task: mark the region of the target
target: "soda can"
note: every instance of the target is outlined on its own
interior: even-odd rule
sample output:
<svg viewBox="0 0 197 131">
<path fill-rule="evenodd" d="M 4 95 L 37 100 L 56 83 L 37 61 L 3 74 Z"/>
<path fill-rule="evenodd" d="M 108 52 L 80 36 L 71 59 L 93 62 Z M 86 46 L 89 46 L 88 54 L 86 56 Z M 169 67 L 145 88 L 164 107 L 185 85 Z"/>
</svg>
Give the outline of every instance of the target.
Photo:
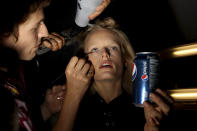
<svg viewBox="0 0 197 131">
<path fill-rule="evenodd" d="M 133 90 L 133 104 L 138 107 L 143 107 L 143 102 L 146 101 L 152 102 L 150 98 L 149 97 L 150 93 L 152 92 L 158 87 L 159 81 L 160 62 L 158 54 L 155 52 L 138 52 L 137 54 L 136 52 L 136 57 L 134 60 L 134 62 L 132 72 Z"/>
</svg>

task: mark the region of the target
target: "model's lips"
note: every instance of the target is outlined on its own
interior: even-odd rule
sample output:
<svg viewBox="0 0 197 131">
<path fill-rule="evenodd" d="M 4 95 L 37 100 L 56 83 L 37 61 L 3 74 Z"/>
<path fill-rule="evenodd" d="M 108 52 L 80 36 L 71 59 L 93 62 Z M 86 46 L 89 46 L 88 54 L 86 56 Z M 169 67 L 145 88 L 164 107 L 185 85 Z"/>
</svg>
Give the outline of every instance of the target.
<svg viewBox="0 0 197 131">
<path fill-rule="evenodd" d="M 106 68 L 112 68 L 112 63 L 109 61 L 103 61 L 99 67 L 99 69 Z"/>
</svg>

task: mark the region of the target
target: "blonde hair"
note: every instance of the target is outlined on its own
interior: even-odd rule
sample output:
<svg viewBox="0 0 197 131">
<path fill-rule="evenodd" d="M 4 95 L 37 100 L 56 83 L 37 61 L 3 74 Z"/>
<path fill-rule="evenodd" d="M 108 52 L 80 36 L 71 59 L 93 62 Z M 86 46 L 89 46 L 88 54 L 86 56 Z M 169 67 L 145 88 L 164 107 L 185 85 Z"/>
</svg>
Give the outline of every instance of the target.
<svg viewBox="0 0 197 131">
<path fill-rule="evenodd" d="M 96 23 L 89 27 L 86 31 L 81 34 L 80 33 L 80 38 L 82 42 L 85 42 L 86 37 L 90 34 L 99 30 L 103 30 L 101 29 L 107 30 L 113 33 L 115 37 L 116 42 L 119 44 L 121 52 L 121 57 L 122 55 L 123 62 L 126 62 L 126 65 L 124 69 L 123 80 L 123 85 L 122 85 L 125 90 L 130 94 L 132 93 L 132 70 L 133 62 L 135 55 L 135 53 L 128 38 L 124 32 L 123 32 L 119 29 L 119 25 L 110 17 L 109 17 L 102 20 L 97 20 Z M 81 44 L 81 48 L 83 48 L 84 44 L 85 43 Z"/>
</svg>

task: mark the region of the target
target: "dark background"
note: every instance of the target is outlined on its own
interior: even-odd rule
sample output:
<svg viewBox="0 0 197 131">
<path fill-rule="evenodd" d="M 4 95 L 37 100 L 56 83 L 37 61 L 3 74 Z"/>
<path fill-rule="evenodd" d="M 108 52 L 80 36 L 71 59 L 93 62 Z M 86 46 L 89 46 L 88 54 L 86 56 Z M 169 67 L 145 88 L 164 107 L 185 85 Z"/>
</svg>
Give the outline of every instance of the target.
<svg viewBox="0 0 197 131">
<path fill-rule="evenodd" d="M 114 0 L 106 9 L 97 19 L 103 18 L 109 16 L 114 18 L 119 24 L 122 29 L 128 36 L 136 52 L 143 51 L 160 51 L 170 47 L 173 47 L 179 45 L 183 45 L 197 40 L 197 25 L 196 21 L 197 17 L 197 10 L 195 9 L 197 6 L 197 2 L 194 0 Z M 162 60 L 162 78 L 164 81 L 163 88 L 168 89 L 172 89 L 176 87 L 180 88 L 184 88 L 197 87 L 197 82 L 196 78 L 197 70 L 196 71 L 197 63 L 197 56 L 192 56 L 188 57 L 172 59 L 166 59 Z M 74 21 L 77 2 L 76 0 L 52 0 L 51 4 L 45 11 L 46 15 L 46 23 L 50 32 L 54 31 L 59 32 L 68 28 L 74 24 Z M 171 125 L 172 130 L 189 131 L 193 130 L 197 130 L 197 127 L 195 127 L 195 122 L 193 119 L 197 117 L 197 113 L 196 108 L 188 109 L 184 107 L 180 107 L 182 108 L 176 109 L 171 121 L 172 127 Z M 61 63 L 54 63 L 54 65 L 61 65 Z"/>
<path fill-rule="evenodd" d="M 197 1 L 193 0 L 187 1 L 189 0 L 112 0 L 111 4 L 109 5 L 101 15 L 96 18 L 101 19 L 107 17 L 111 17 L 115 19 L 119 24 L 123 31 L 126 33 L 130 40 L 134 49 L 136 52 L 145 51 L 160 51 L 172 47 L 186 44 L 197 41 L 197 9 L 194 7 L 197 7 Z M 195 74 L 197 74 L 195 67 L 197 67 L 196 56 L 187 57 L 172 59 L 166 59 L 162 60 L 162 73 L 165 80 L 166 78 L 166 89 L 174 88 L 175 85 L 181 88 L 195 87 L 197 84 Z M 51 4 L 45 11 L 46 23 L 50 32 L 54 31 L 56 32 L 60 32 L 71 27 L 74 23 L 75 16 L 77 3 L 77 0 L 52 0 Z"/>
<path fill-rule="evenodd" d="M 144 0 L 114 0 L 106 9 L 97 19 L 103 18 L 108 16 L 112 17 L 117 21 L 128 36 L 132 42 L 133 46 L 136 51 L 157 51 L 162 49 L 168 47 L 182 43 L 186 41 L 177 24 L 176 19 L 172 10 L 172 9 L 167 0 L 148 0 L 150 1 Z M 49 31 L 60 31 L 68 27 L 74 23 L 74 19 L 76 11 L 76 0 L 52 0 L 51 5 L 46 10 L 46 24 L 48 25 Z"/>
</svg>

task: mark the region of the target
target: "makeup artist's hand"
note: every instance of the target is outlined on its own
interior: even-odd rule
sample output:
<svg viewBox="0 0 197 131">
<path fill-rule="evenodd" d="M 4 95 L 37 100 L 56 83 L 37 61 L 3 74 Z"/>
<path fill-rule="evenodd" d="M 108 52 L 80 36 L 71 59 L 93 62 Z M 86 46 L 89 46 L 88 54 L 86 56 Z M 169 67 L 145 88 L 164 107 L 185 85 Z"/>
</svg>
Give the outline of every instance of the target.
<svg viewBox="0 0 197 131">
<path fill-rule="evenodd" d="M 41 46 L 44 46 L 51 49 L 53 51 L 55 51 L 61 49 L 62 47 L 65 43 L 64 37 L 63 37 L 60 35 L 54 32 L 50 34 L 49 33 L 48 37 L 43 38 L 42 41 Z"/>
<path fill-rule="evenodd" d="M 161 123 L 162 120 L 169 115 L 169 113 L 171 110 L 172 105 L 174 102 L 174 100 L 165 92 L 158 88 L 155 92 L 150 94 L 150 96 L 151 100 L 157 105 L 154 105 L 148 102 L 143 102 L 145 115 L 146 121 L 146 125 L 145 123 L 144 131 L 159 131 L 159 127 Z"/>
<path fill-rule="evenodd" d="M 69 93 L 74 95 L 75 96 L 82 98 L 88 88 L 91 81 L 92 76 L 93 78 L 94 71 L 93 66 L 84 59 L 79 59 L 79 58 L 75 56 L 73 57 L 72 57 L 66 69 L 65 74 L 66 72 L 66 76 L 67 82 L 66 81 L 67 89 L 67 94 Z"/>
<path fill-rule="evenodd" d="M 84 95 L 88 88 L 94 73 L 94 71 L 93 66 L 84 59 L 79 59 L 79 58 L 75 56 L 73 57 L 72 57 L 65 71 L 66 77 L 66 91 L 64 100 L 63 104 L 62 109 L 60 112 L 58 119 L 54 126 L 52 130 L 55 131 L 72 131 L 73 129 L 73 127 L 80 103 Z"/>
</svg>

